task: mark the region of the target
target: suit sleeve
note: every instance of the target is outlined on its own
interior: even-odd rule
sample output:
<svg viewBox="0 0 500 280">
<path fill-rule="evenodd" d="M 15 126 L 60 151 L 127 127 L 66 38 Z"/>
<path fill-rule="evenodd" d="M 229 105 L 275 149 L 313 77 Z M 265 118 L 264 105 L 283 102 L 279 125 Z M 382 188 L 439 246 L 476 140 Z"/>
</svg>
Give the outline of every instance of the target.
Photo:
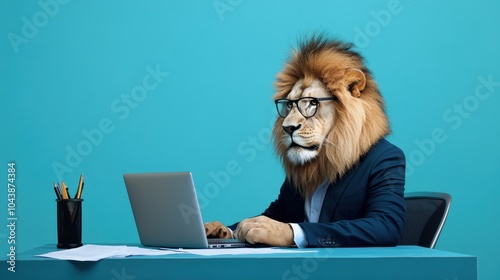
<svg viewBox="0 0 500 280">
<path fill-rule="evenodd" d="M 276 220 L 287 223 L 296 223 L 303 222 L 305 218 L 304 209 L 304 199 L 290 184 L 288 180 L 285 180 L 280 190 L 280 193 L 277 199 L 273 202 L 270 205 L 261 215 L 263 215 Z"/>
<path fill-rule="evenodd" d="M 394 147 L 380 153 L 364 174 L 357 174 L 357 176 L 367 176 L 366 196 L 363 215 L 355 219 L 348 219 L 331 222 L 313 223 L 298 223 L 306 234 L 306 238 L 309 247 L 344 247 L 379 246 L 397 246 L 403 230 L 406 212 L 404 197 L 405 169 L 405 160 L 403 152 L 398 148 Z"/>
</svg>

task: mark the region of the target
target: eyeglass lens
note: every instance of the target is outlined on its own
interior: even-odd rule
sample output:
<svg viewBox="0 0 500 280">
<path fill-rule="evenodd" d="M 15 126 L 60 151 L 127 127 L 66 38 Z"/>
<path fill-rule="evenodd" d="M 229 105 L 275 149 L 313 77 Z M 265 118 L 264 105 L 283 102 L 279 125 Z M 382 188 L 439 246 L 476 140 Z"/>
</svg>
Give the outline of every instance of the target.
<svg viewBox="0 0 500 280">
<path fill-rule="evenodd" d="M 304 117 L 309 117 L 313 116 L 316 112 L 317 108 L 317 100 L 313 98 L 303 98 L 294 101 L 290 100 L 279 100 L 277 103 L 277 109 L 280 116 L 285 117 L 289 114 L 293 107 L 293 103 L 296 103 L 299 111 Z"/>
</svg>

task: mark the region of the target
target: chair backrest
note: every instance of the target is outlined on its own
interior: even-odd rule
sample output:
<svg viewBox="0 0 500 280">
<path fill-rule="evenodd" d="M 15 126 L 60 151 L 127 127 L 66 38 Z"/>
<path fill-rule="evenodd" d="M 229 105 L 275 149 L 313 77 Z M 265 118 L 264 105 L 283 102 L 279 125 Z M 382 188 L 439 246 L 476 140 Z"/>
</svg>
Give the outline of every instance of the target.
<svg viewBox="0 0 500 280">
<path fill-rule="evenodd" d="M 406 222 L 402 237 L 399 243 L 401 245 L 416 245 L 429 248 L 435 248 L 439 236 L 446 220 L 449 210 L 451 202 L 451 196 L 445 193 L 431 192 L 414 192 L 405 194 L 405 199 L 407 206 Z"/>
</svg>

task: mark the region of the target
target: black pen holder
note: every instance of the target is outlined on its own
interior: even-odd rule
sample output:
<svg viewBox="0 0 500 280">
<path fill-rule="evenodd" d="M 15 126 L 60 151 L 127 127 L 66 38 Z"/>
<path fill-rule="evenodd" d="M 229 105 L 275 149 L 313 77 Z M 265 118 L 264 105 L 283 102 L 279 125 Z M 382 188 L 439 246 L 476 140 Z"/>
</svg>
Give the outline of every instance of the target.
<svg viewBox="0 0 500 280">
<path fill-rule="evenodd" d="M 79 247 L 82 246 L 81 238 L 82 234 L 82 205 L 83 199 L 57 199 L 57 227 L 58 241 L 57 248 L 62 248 L 66 249 Z"/>
</svg>

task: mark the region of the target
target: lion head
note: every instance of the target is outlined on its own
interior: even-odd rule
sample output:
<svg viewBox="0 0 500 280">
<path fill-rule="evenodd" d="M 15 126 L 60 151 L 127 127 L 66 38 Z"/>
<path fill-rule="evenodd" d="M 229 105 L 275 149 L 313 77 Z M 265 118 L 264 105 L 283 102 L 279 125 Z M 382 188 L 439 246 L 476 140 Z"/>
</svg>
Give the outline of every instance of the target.
<svg viewBox="0 0 500 280">
<path fill-rule="evenodd" d="M 351 44 L 329 39 L 322 35 L 315 36 L 300 42 L 298 50 L 293 51 L 283 70 L 277 76 L 275 86 L 277 91 L 274 97 L 279 113 L 274 125 L 273 136 L 276 151 L 282 162 L 287 176 L 302 195 L 311 194 L 323 181 L 334 182 L 353 166 L 376 142 L 390 133 L 389 123 L 385 112 L 383 99 L 369 70 L 365 67 L 363 57 L 353 50 Z"/>
</svg>

